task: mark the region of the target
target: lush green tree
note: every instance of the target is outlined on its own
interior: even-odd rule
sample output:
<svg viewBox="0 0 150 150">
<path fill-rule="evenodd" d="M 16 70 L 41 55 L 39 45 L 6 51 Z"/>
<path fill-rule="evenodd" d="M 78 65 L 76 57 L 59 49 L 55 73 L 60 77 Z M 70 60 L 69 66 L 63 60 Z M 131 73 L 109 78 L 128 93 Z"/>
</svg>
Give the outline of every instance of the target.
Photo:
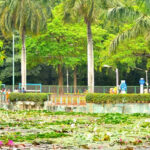
<svg viewBox="0 0 150 150">
<path fill-rule="evenodd" d="M 83 65 L 85 65 L 87 59 L 86 50 L 86 27 L 84 23 L 82 22 L 74 24 L 63 24 L 62 17 L 63 19 L 63 13 L 61 5 L 56 8 L 55 9 L 53 13 L 53 20 L 48 23 L 48 31 L 44 34 L 38 37 L 33 39 L 29 38 L 27 41 L 28 55 L 29 62 L 31 62 L 32 63 L 27 66 L 35 66 L 38 64 L 43 62 L 49 65 L 53 65 L 56 69 L 58 72 L 58 82 L 60 87 L 64 86 L 63 85 L 63 71 L 62 71 L 65 66 L 66 70 L 68 68 L 73 70 L 74 78 L 74 91 L 76 91 L 77 81 L 77 76 L 78 68 Z M 95 69 L 97 69 L 99 65 L 99 54 L 102 49 L 103 51 L 103 44 L 102 44 L 107 38 L 108 34 L 106 30 L 102 29 L 100 26 L 96 25 L 92 27 L 92 28 L 94 36 L 93 41 L 95 43 L 94 46 L 95 52 L 94 50 L 95 56 Z"/>
<path fill-rule="evenodd" d="M 86 61 L 86 50 L 85 52 L 86 46 L 86 32 L 82 26 L 84 24 L 64 25 L 62 20 L 63 16 L 62 5 L 59 5 L 53 12 L 53 20 L 48 21 L 48 29 L 46 33 L 41 35 L 36 38 L 32 39 L 30 37 L 27 41 L 28 55 L 28 59 L 30 59 L 28 62 L 32 64 L 28 66 L 35 66 L 40 63 L 45 63 L 48 65 L 53 65 L 53 67 L 57 69 L 58 75 L 58 84 L 60 88 L 60 93 L 63 93 L 62 89 L 63 83 L 63 68 L 72 68 L 74 71 L 74 84 L 76 89 L 77 81 L 76 72 L 77 72 L 76 68 L 81 64 Z"/>
<path fill-rule="evenodd" d="M 93 46 L 93 42 L 91 26 L 93 23 L 95 21 L 101 17 L 107 9 L 121 4 L 114 0 L 111 1 L 107 0 L 66 0 L 64 6 L 65 14 L 64 19 L 66 22 L 72 20 L 80 20 L 80 18 L 83 18 L 85 23 L 87 27 L 87 43 L 88 43 L 87 47 L 88 65 L 88 82 L 89 92 L 94 92 L 94 57 Z"/>
<path fill-rule="evenodd" d="M 141 69 L 146 70 L 146 63 L 148 67 L 148 64 L 147 59 L 143 58 L 145 57 L 140 57 L 145 53 L 150 53 L 149 42 L 144 39 L 143 36 L 138 36 L 137 38 L 129 39 L 124 40 L 117 48 L 116 53 L 110 53 L 110 51 L 109 47 L 112 41 L 116 36 L 118 34 L 131 28 L 133 24 L 129 24 L 125 23 L 127 24 L 121 25 L 123 26 L 118 28 L 120 29 L 115 31 L 113 28 L 113 33 L 111 30 L 107 30 L 108 32 L 108 39 L 106 39 L 103 43 L 104 48 L 103 49 L 101 52 L 100 56 L 101 56 L 99 60 L 100 60 L 100 70 L 104 71 L 106 70 L 105 68 L 102 70 L 103 65 L 106 64 L 111 66 L 115 73 L 115 68 L 119 68 L 120 79 L 126 79 L 128 84 L 133 85 L 135 84 L 138 85 L 138 82 L 139 78 L 144 77 L 145 77 L 144 71 L 139 70 L 138 68 L 143 68 Z M 113 26 L 115 27 L 116 26 L 117 28 L 117 24 Z M 109 68 L 108 71 L 112 69 L 110 68 Z M 112 33 L 114 34 L 109 34 Z"/>
<path fill-rule="evenodd" d="M 52 7 L 53 8 L 54 8 L 62 2 L 62 0 L 51 0 L 50 3 L 50 4 Z"/>
<path fill-rule="evenodd" d="M 118 11 L 118 8 L 113 8 L 115 9 L 110 10 L 109 15 L 110 18 L 115 18 L 120 19 L 120 17 L 130 17 L 134 18 L 136 15 L 135 20 L 133 20 L 133 23 L 128 30 L 125 30 L 114 39 L 111 45 L 110 49 L 111 51 L 115 51 L 119 44 L 123 41 L 127 39 L 130 39 L 135 38 L 139 36 L 146 36 L 144 37 L 149 38 L 150 20 L 150 1 L 148 0 L 132 0 L 132 3 L 130 3 L 130 7 L 133 9 L 128 9 L 128 7 L 124 7 L 124 11 Z"/>
<path fill-rule="evenodd" d="M 26 90 L 26 55 L 25 36 L 28 34 L 35 35 L 39 34 L 41 30 L 45 29 L 47 21 L 47 17 L 49 5 L 47 5 L 47 0 L 22 0 L 1 0 L 0 3 L 0 26 L 2 31 L 4 35 L 12 35 L 15 30 L 19 31 L 22 42 L 21 62 L 21 68 L 22 84 L 22 88 L 25 88 Z"/>
<path fill-rule="evenodd" d="M 83 15 L 81 15 L 81 19 L 72 15 L 73 21 L 76 21 L 76 17 L 79 19 L 80 23 L 63 24 L 62 20 L 63 16 L 61 5 L 56 7 L 62 0 L 54 1 L 52 0 L 54 11 L 54 16 L 53 20 L 48 20 L 48 29 L 45 33 L 35 37 L 30 36 L 26 36 L 27 59 L 28 77 L 28 82 L 36 83 L 39 82 L 43 84 L 56 85 L 58 84 L 58 65 L 61 64 L 61 75 L 62 85 L 66 85 L 66 71 L 68 67 L 69 73 L 69 84 L 72 85 L 74 80 L 74 88 L 76 92 L 76 85 L 87 85 L 87 76 L 86 74 L 87 70 L 86 59 L 87 61 L 86 48 L 87 37 L 86 34 L 86 25 L 83 21 Z M 112 16 L 113 20 L 109 20 L 104 16 L 96 19 L 96 24 L 92 23 L 91 29 L 93 36 L 94 61 L 95 75 L 95 86 L 106 85 L 115 85 L 115 69 L 101 68 L 105 64 L 111 65 L 114 68 L 118 67 L 119 69 L 120 79 L 124 79 L 127 80 L 128 85 L 139 85 L 138 81 L 140 77 L 144 77 L 145 75 L 143 71 L 138 70 L 134 70 L 135 67 L 146 69 L 146 63 L 148 68 L 150 65 L 149 57 L 150 49 L 150 42 L 143 39 L 143 34 L 135 39 L 126 40 L 120 44 L 117 48 L 117 53 L 109 53 L 109 47 L 112 40 L 119 34 L 127 30 L 129 30 L 133 28 L 135 18 L 126 20 L 124 12 L 122 12 L 122 19 L 116 19 L 121 16 Z M 0 72 L 1 80 L 6 84 L 12 84 L 12 39 L 5 39 L 0 35 L 0 40 L 3 41 L 3 48 L 1 48 L 0 53 L 1 55 L 3 50 L 5 50 L 5 57 L 4 62 L 2 66 L 0 66 Z M 15 75 L 16 83 L 20 83 L 20 76 L 21 78 L 20 69 L 20 56 L 21 42 L 19 48 L 15 47 Z M 125 5 L 116 9 L 119 11 L 124 11 L 125 7 L 127 7 L 126 14 L 130 12 L 134 10 L 139 13 L 140 7 L 136 6 L 135 0 L 131 0 L 134 2 L 134 5 L 129 2 L 131 1 L 126 1 Z M 132 12 L 132 16 L 136 14 Z M 16 42 L 20 40 L 17 38 Z M 115 10 L 114 8 L 109 11 Z M 137 14 L 135 17 L 139 16 Z M 103 13 L 99 13 L 100 15 Z M 60 81 L 60 75 L 59 78 Z"/>
</svg>

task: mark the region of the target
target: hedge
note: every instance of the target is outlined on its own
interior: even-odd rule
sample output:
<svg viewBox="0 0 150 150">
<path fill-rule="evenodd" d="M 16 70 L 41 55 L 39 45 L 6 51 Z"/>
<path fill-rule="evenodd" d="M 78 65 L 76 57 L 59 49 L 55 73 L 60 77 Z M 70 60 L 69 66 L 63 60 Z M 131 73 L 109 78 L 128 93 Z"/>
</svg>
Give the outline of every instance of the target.
<svg viewBox="0 0 150 150">
<path fill-rule="evenodd" d="M 43 93 L 11 93 L 9 98 L 11 102 L 22 101 L 32 101 L 34 102 L 45 103 L 43 102 L 47 100 L 47 95 L 49 94 Z"/>
<path fill-rule="evenodd" d="M 92 94 L 88 94 L 86 95 L 86 99 L 87 103 L 105 104 L 106 103 L 150 103 L 150 94 L 99 94 L 96 93 Z"/>
</svg>

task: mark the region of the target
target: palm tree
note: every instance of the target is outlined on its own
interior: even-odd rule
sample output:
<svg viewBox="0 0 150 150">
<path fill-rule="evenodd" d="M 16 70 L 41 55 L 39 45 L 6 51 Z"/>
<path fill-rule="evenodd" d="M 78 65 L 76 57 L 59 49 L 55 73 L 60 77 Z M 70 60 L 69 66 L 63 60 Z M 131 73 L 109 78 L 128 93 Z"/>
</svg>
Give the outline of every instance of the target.
<svg viewBox="0 0 150 150">
<path fill-rule="evenodd" d="M 113 40 L 111 44 L 110 49 L 111 52 L 115 52 L 117 48 L 120 43 L 127 39 L 136 38 L 136 37 L 141 35 L 147 39 L 148 38 L 149 40 L 150 34 L 150 0 L 136 0 L 134 1 L 134 5 L 135 7 L 135 3 L 138 7 L 135 11 L 131 4 L 129 9 L 129 7 L 126 7 L 120 8 L 120 10 L 117 7 L 110 10 L 108 14 L 109 18 L 111 19 L 115 17 L 119 20 L 121 18 L 125 17 L 130 18 L 128 17 L 132 18 L 134 24 L 131 29 L 127 30 L 120 34 Z M 124 11 L 120 11 L 122 9 Z"/>
<path fill-rule="evenodd" d="M 94 55 L 93 46 L 92 31 L 91 27 L 93 23 L 94 22 L 99 19 L 99 17 L 105 13 L 108 9 L 109 8 L 115 7 L 121 5 L 120 3 L 115 0 L 66 0 L 64 5 L 64 9 L 65 13 L 64 18 L 65 22 L 70 22 L 71 20 L 76 21 L 80 20 L 80 18 L 83 18 L 85 23 L 87 27 L 87 45 L 88 69 L 88 84 L 89 92 L 93 93 L 94 91 Z"/>
<path fill-rule="evenodd" d="M 49 12 L 50 9 L 48 5 L 47 4 L 48 0 L 0 0 L 0 27 L 2 31 L 2 33 L 6 36 L 12 35 L 15 30 L 16 30 L 19 32 L 21 39 L 22 43 L 21 60 L 21 68 L 22 84 L 22 88 L 26 89 L 26 82 L 27 84 L 26 77 L 26 55 L 25 36 L 28 35 L 35 35 L 39 34 L 41 30 L 45 29 L 48 15 L 50 11 Z"/>
</svg>

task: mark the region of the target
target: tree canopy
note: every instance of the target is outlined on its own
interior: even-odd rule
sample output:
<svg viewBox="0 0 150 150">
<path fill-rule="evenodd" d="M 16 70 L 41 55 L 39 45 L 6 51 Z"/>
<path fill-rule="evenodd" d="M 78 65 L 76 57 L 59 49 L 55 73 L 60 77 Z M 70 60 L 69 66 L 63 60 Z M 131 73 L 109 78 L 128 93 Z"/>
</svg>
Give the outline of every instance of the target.
<svg viewBox="0 0 150 150">
<path fill-rule="evenodd" d="M 150 60 L 149 19 L 149 0 L 134 0 L 130 1 L 120 0 L 107 1 L 101 0 L 59 0 L 55 1 L 43 0 L 32 0 L 28 1 L 20 0 L 0 0 L 0 62 L 1 66 L 0 73 L 3 83 L 12 84 L 11 79 L 12 43 L 11 34 L 17 31 L 20 35 L 20 39 L 16 39 L 17 44 L 15 48 L 17 57 L 15 57 L 16 73 L 17 83 L 20 83 L 20 64 L 21 60 L 20 58 L 22 45 L 24 45 L 24 50 L 27 50 L 27 68 L 28 72 L 27 74 L 29 82 L 37 82 L 39 81 L 44 84 L 58 84 L 61 77 L 61 82 L 60 86 L 66 84 L 66 71 L 69 70 L 70 84 L 73 84 L 73 78 L 76 78 L 77 85 L 87 85 L 87 78 L 88 63 L 94 67 L 95 79 L 95 85 L 115 85 L 115 67 L 119 68 L 120 79 L 127 79 L 130 85 L 138 84 L 138 79 L 145 74 L 134 69 L 139 67 L 145 70 L 150 68 Z M 93 57 L 93 61 L 88 62 L 88 54 L 91 54 L 91 60 Z M 104 68 L 105 64 L 112 66 L 112 69 Z M 87 46 L 91 51 L 87 53 Z M 24 35 L 24 40 L 22 40 L 22 32 Z M 52 13 L 50 13 L 50 5 L 51 7 Z M 44 79 L 39 79 L 41 75 Z M 3 35 L 7 36 L 6 40 Z"/>
</svg>

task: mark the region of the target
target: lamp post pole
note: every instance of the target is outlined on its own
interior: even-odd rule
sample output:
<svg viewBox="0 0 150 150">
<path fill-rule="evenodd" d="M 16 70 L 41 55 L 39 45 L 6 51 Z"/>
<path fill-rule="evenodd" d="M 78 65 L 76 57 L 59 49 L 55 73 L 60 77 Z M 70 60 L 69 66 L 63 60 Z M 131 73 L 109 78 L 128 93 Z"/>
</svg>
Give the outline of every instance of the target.
<svg viewBox="0 0 150 150">
<path fill-rule="evenodd" d="M 147 89 L 147 93 L 149 93 L 148 85 L 149 87 L 148 80 L 148 71 L 146 69 L 145 73 L 146 71 L 146 83 Z"/>
<path fill-rule="evenodd" d="M 116 69 L 116 82 L 117 94 L 119 94 L 119 71 L 117 67 Z M 107 65 L 103 65 L 103 67 L 110 68 L 112 68 L 112 66 Z"/>
<path fill-rule="evenodd" d="M 13 86 L 12 90 L 14 93 L 15 85 L 15 59 L 14 61 L 15 58 L 14 53 L 15 41 L 15 37 L 13 33 L 13 78 L 12 76 L 13 80 L 12 78 Z"/>
<path fill-rule="evenodd" d="M 68 76 L 69 78 L 68 68 L 67 70 L 67 93 L 69 93 L 69 89 L 68 91 L 69 87 L 69 81 Z"/>
<path fill-rule="evenodd" d="M 117 91 L 117 95 L 119 92 L 119 72 L 117 67 L 116 70 L 116 83 Z"/>
</svg>

